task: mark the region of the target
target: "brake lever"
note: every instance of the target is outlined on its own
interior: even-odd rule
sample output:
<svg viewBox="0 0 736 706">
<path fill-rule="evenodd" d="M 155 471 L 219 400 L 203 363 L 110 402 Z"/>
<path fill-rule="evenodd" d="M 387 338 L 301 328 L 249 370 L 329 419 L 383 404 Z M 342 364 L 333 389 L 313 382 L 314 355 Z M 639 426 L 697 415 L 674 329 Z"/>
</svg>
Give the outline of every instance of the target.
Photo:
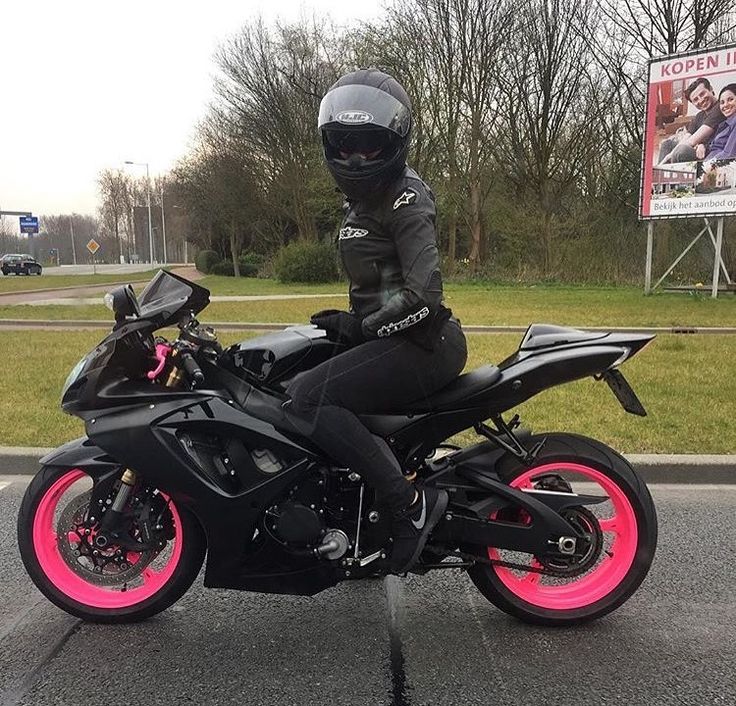
<svg viewBox="0 0 736 706">
<path fill-rule="evenodd" d="M 159 376 L 165 366 L 167 358 L 171 351 L 172 350 L 170 346 L 166 344 L 156 344 L 155 358 L 159 361 L 155 369 L 148 372 L 147 375 L 148 379 L 153 380 Z"/>
</svg>

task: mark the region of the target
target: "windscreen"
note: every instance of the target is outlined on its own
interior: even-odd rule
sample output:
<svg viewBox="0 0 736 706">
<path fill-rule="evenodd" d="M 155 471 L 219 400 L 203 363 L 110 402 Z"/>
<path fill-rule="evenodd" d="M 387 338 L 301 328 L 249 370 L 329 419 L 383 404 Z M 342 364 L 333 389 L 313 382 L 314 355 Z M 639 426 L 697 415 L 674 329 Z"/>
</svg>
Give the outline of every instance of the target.
<svg viewBox="0 0 736 706">
<path fill-rule="evenodd" d="M 138 299 L 140 310 L 140 317 L 155 321 L 158 326 L 166 326 L 177 322 L 179 316 L 184 312 L 191 311 L 196 314 L 203 310 L 209 303 L 209 291 L 202 287 L 190 281 L 161 269 L 154 277 L 145 288 Z"/>
</svg>

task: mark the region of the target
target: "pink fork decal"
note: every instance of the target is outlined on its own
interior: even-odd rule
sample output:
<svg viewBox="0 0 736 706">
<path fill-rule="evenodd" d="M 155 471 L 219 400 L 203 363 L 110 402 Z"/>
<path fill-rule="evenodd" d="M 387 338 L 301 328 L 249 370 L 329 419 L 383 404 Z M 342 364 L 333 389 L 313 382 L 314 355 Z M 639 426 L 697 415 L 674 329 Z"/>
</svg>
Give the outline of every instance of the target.
<svg viewBox="0 0 736 706">
<path fill-rule="evenodd" d="M 154 380 L 162 371 L 165 365 L 167 357 L 171 351 L 171 347 L 165 344 L 157 344 L 155 356 L 158 361 L 157 367 L 153 370 L 148 372 L 147 376 L 150 380 Z"/>
</svg>

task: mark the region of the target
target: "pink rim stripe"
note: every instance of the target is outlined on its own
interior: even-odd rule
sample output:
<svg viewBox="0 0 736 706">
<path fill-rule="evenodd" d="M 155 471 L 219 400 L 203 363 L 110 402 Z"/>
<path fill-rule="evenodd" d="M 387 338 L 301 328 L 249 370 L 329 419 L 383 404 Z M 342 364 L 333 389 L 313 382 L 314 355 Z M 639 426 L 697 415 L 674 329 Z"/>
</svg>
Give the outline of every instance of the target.
<svg viewBox="0 0 736 706">
<path fill-rule="evenodd" d="M 542 585 L 540 575 L 531 573 L 521 577 L 505 567 L 492 567 L 496 574 L 505 587 L 521 599 L 535 606 L 556 610 L 570 610 L 586 607 L 602 599 L 617 587 L 627 574 L 634 560 L 638 543 L 638 533 L 636 517 L 631 503 L 623 491 L 609 478 L 594 468 L 575 463 L 552 463 L 529 470 L 515 479 L 510 485 L 515 488 L 532 487 L 532 478 L 548 473 L 564 471 L 575 472 L 596 483 L 606 492 L 615 510 L 615 515 L 600 522 L 604 534 L 613 532 L 614 538 L 609 550 L 614 556 L 605 556 L 594 569 L 564 585 Z M 497 549 L 489 547 L 488 554 L 490 559 L 502 559 Z M 538 566 L 536 559 L 532 559 L 530 566 Z"/>
<path fill-rule="evenodd" d="M 59 552 L 56 529 L 54 525 L 54 514 L 63 495 L 72 485 L 86 475 L 82 470 L 74 469 L 66 473 L 49 488 L 39 502 L 34 518 L 32 531 L 34 550 L 41 568 L 51 583 L 61 592 L 70 598 L 89 607 L 105 609 L 118 609 L 132 607 L 150 598 L 170 580 L 180 560 L 182 549 L 181 519 L 174 504 L 170 503 L 169 507 L 172 513 L 176 535 L 172 552 L 165 566 L 160 571 L 155 571 L 149 567 L 142 571 L 143 585 L 123 591 L 99 586 L 89 583 L 71 569 Z"/>
</svg>

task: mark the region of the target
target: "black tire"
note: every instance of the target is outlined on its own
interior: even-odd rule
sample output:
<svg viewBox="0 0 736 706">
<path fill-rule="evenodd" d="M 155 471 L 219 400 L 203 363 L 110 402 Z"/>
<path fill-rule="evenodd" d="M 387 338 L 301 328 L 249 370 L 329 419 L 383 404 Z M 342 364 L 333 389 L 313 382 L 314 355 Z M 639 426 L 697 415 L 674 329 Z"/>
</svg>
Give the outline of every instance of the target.
<svg viewBox="0 0 736 706">
<path fill-rule="evenodd" d="M 204 533 L 196 518 L 185 508 L 176 506 L 181 523 L 179 538 L 183 539 L 181 554 L 171 576 L 165 584 L 149 597 L 128 607 L 114 608 L 101 608 L 84 604 L 68 596 L 51 580 L 42 567 L 34 547 L 33 536 L 34 519 L 40 503 L 49 489 L 64 476 L 75 469 L 52 467 L 43 467 L 30 483 L 22 500 L 18 520 L 18 541 L 21 556 L 28 574 L 41 592 L 55 605 L 74 616 L 90 622 L 119 624 L 142 621 L 166 609 L 184 595 L 198 575 L 206 553 L 206 541 Z"/>
<path fill-rule="evenodd" d="M 547 626 L 568 626 L 586 622 L 602 617 L 622 605 L 638 588 L 646 576 L 654 558 L 657 541 L 657 517 L 652 498 L 646 485 L 622 456 L 602 443 L 585 437 L 566 434 L 550 434 L 533 467 L 538 467 L 555 462 L 583 464 L 598 471 L 614 482 L 623 493 L 633 509 L 637 528 L 637 541 L 632 563 L 623 577 L 609 593 L 585 606 L 572 609 L 553 609 L 528 602 L 509 589 L 499 577 L 495 568 L 485 564 L 477 564 L 468 570 L 471 580 L 484 596 L 499 609 L 528 623 Z M 504 481 L 509 483 L 529 470 L 511 455 L 502 458 L 496 469 Z M 530 447 L 544 437 L 535 435 L 529 443 Z M 483 550 L 477 547 L 473 551 Z"/>
</svg>

